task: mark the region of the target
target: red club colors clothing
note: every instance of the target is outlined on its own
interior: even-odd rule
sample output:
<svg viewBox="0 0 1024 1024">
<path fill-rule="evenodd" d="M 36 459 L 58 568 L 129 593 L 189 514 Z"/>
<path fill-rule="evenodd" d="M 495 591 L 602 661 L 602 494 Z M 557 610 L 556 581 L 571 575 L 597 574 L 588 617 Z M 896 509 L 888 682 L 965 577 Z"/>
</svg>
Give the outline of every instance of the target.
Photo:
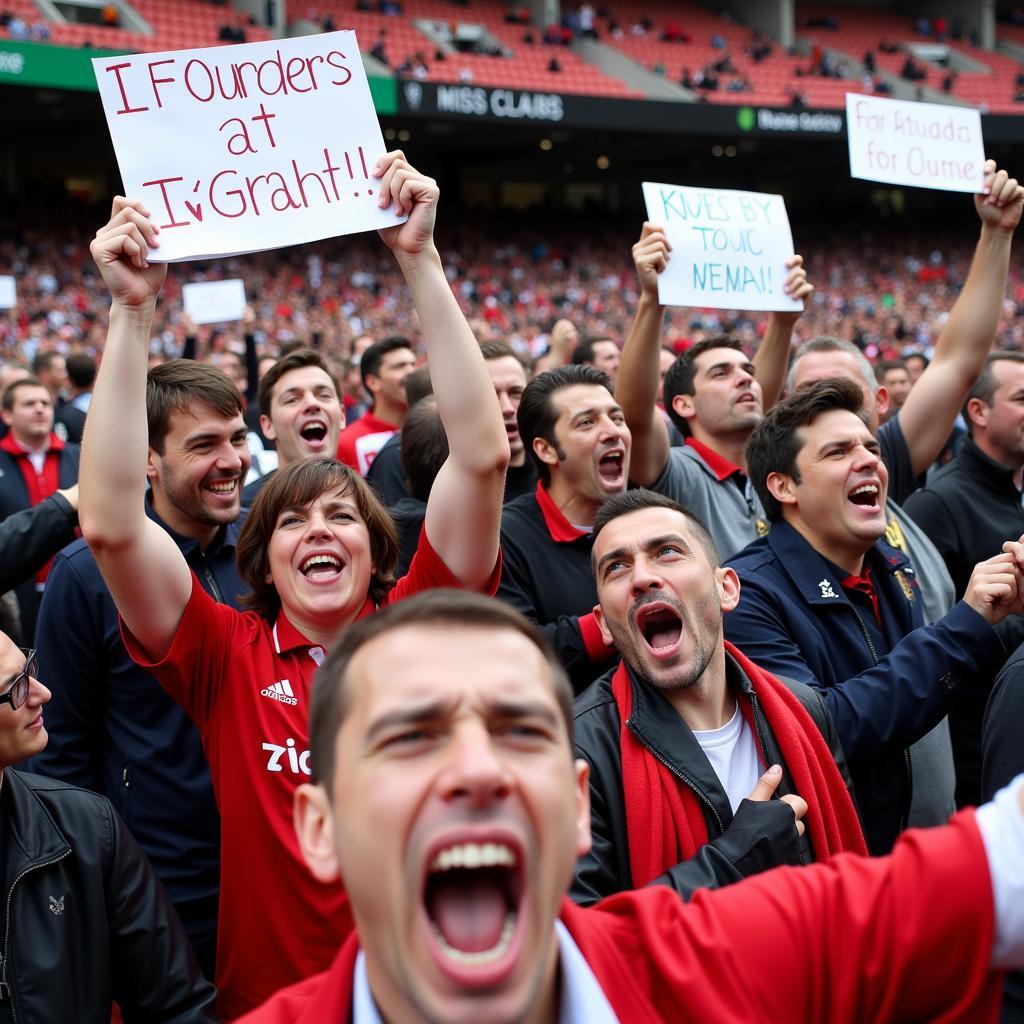
<svg viewBox="0 0 1024 1024">
<path fill-rule="evenodd" d="M 994 1022 L 998 1013 L 1001 974 L 988 968 L 994 937 L 993 898 L 989 866 L 973 812 L 963 812 L 949 826 L 904 834 L 890 858 L 870 859 L 843 853 L 828 863 L 801 868 L 782 868 L 720 890 L 699 892 L 689 904 L 661 885 L 618 894 L 589 909 L 563 902 L 561 918 L 621 1022 L 772 1024 L 792 1020 L 811 1024 L 878 1024 L 916 1020 L 936 1022 Z M 329 971 L 282 993 L 238 1024 L 315 1024 L 349 1020 L 358 936 L 350 937 Z"/>
<path fill-rule="evenodd" d="M 274 625 L 252 612 L 243 613 L 215 602 L 196 582 L 169 653 L 159 663 L 151 664 L 122 624 L 127 650 L 184 708 L 200 729 L 221 816 L 221 883 L 217 960 L 218 1009 L 227 1021 L 251 1009 L 279 989 L 325 969 L 352 927 L 346 892 L 340 884 L 323 885 L 312 878 L 298 848 L 292 822 L 293 792 L 299 784 L 309 780 L 308 720 L 312 675 L 327 652 L 307 640 L 281 613 Z M 431 588 L 461 586 L 429 544 L 424 532 L 409 572 L 386 597 L 389 604 Z M 368 598 L 360 617 L 376 610 Z M 500 560 L 491 579 L 491 594 L 497 583 Z"/>
<path fill-rule="evenodd" d="M 377 454 L 391 436 L 399 430 L 398 425 L 376 418 L 371 411 L 340 432 L 337 454 L 338 459 L 357 471 L 360 475 L 365 477 Z"/>
</svg>

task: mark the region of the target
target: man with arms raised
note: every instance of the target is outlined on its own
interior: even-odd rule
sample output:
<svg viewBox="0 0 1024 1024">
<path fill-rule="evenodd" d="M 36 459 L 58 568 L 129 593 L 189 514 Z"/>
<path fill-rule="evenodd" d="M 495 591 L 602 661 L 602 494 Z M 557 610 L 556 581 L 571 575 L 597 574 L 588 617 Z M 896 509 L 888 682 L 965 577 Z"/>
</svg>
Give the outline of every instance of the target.
<svg viewBox="0 0 1024 1024">
<path fill-rule="evenodd" d="M 725 618 L 725 636 L 755 663 L 770 672 L 820 688 L 833 717 L 851 772 L 870 851 L 886 852 L 906 825 L 913 779 L 905 748 L 926 733 L 948 712 L 955 689 L 987 684 L 1006 656 L 993 626 L 1020 608 L 1018 600 L 1003 601 L 1002 585 L 1018 576 L 1010 554 L 999 554 L 975 566 L 963 600 L 934 625 L 924 626 L 917 580 L 906 556 L 884 543 L 888 476 L 880 448 L 863 415 L 861 387 L 841 377 L 815 383 L 794 393 L 774 408 L 752 434 L 747 451 L 747 464 L 773 526 L 767 536 L 753 543 L 731 561 L 742 585 L 738 606 Z"/>
<path fill-rule="evenodd" d="M 342 877 L 351 892 L 357 932 L 342 946 L 329 972 L 287 990 L 245 1019 L 245 1024 L 317 1024 L 334 1020 L 510 1024 L 515 1021 L 597 1024 L 672 1021 L 804 1021 L 808 1024 L 991 1019 L 999 993 L 997 968 L 1024 962 L 1024 778 L 979 812 L 964 812 L 950 827 L 906 836 L 889 859 L 838 857 L 829 864 L 782 870 L 683 902 L 664 885 L 620 894 L 593 908 L 575 907 L 564 898 L 575 861 L 590 845 L 586 762 L 573 759 L 569 686 L 553 654 L 521 617 L 476 595 L 432 594 L 401 604 L 349 631 L 317 675 L 311 723 L 313 779 L 296 792 L 295 824 L 309 869 L 326 882 Z"/>
<path fill-rule="evenodd" d="M 747 477 L 744 448 L 748 436 L 780 392 L 793 330 L 800 313 L 771 313 L 763 340 L 751 361 L 738 340 L 722 335 L 704 339 L 677 358 L 663 378 L 663 408 L 687 442 L 681 447 L 671 448 L 668 428 L 657 404 L 660 382 L 662 327 L 666 310 L 658 300 L 658 276 L 672 256 L 663 228 L 646 222 L 632 252 L 642 288 L 634 322 L 624 347 L 615 392 L 633 437 L 630 482 L 656 490 L 686 506 L 707 526 L 721 555 L 727 558 L 767 530 L 763 512 Z M 805 302 L 813 292 L 799 255 L 788 260 L 789 272 L 784 288 L 787 295 Z"/>
<path fill-rule="evenodd" d="M 544 628 L 559 654 L 577 692 L 583 689 L 602 671 L 601 664 L 614 653 L 602 640 L 592 610 L 597 598 L 590 563 L 591 529 L 598 511 L 607 498 L 626 489 L 631 437 L 606 375 L 590 366 L 568 365 L 538 375 L 527 385 L 518 409 L 519 435 L 539 478 L 535 490 L 507 504 L 503 510 L 501 539 L 504 561 L 499 596 Z"/>
<path fill-rule="evenodd" d="M 610 498 L 597 515 L 593 555 L 599 602 L 594 611 L 605 641 L 615 645 L 623 660 L 614 672 L 592 684 L 575 702 L 576 748 L 590 766 L 592 849 L 580 859 L 571 896 L 585 905 L 618 891 L 656 882 L 688 895 L 696 888 L 724 885 L 779 864 L 823 861 L 844 850 L 867 852 L 834 727 L 821 695 L 795 681 L 785 685 L 753 664 L 723 639 L 722 620 L 739 599 L 739 583 L 733 569 L 723 567 L 704 524 L 670 499 L 640 488 Z"/>
<path fill-rule="evenodd" d="M 337 384 L 326 362 L 319 353 L 311 349 L 297 349 L 280 358 L 260 379 L 258 397 L 260 412 L 260 425 L 265 437 L 275 443 L 278 456 L 278 469 L 283 469 L 305 458 L 331 456 L 337 449 L 339 433 L 344 422 L 344 412 Z M 267 473 L 246 486 L 242 497 L 243 505 L 248 508 L 273 474 Z"/>
</svg>

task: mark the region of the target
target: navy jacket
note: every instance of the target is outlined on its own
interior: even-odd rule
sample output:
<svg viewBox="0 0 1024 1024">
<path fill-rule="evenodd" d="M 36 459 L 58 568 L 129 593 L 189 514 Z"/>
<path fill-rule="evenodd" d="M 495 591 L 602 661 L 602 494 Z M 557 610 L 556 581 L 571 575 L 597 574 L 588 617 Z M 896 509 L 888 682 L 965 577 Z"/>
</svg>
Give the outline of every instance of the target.
<svg viewBox="0 0 1024 1024">
<path fill-rule="evenodd" d="M 840 584 L 845 574 L 816 551 L 786 522 L 776 522 L 767 536 L 750 545 L 730 562 L 743 584 L 738 608 L 724 617 L 725 636 L 764 670 L 822 689 L 853 777 L 869 849 L 875 854 L 887 852 L 904 826 L 913 788 L 907 747 L 937 724 L 948 711 L 957 686 L 987 686 L 1006 656 L 996 631 L 979 614 L 961 601 L 939 622 L 923 627 L 920 597 L 912 566 L 902 553 L 879 540 L 867 555 L 878 597 L 881 624 L 875 619 L 869 597 L 855 593 L 853 601 Z"/>
<path fill-rule="evenodd" d="M 121 639 L 117 611 L 86 542 L 79 539 L 55 558 L 41 608 L 37 638 L 40 676 L 54 695 L 45 712 L 50 741 L 45 751 L 31 760 L 30 770 L 103 794 L 110 799 L 149 857 L 199 953 L 215 933 L 217 894 L 219 890 L 219 821 L 209 771 L 197 727 L 152 676 L 131 661 Z M 238 597 L 246 591 L 235 568 L 235 545 L 241 521 L 225 527 L 204 554 L 196 541 L 175 534 L 155 515 L 147 499 L 147 514 L 164 528 L 176 542 L 205 590 L 219 600 L 238 608 Z"/>
</svg>

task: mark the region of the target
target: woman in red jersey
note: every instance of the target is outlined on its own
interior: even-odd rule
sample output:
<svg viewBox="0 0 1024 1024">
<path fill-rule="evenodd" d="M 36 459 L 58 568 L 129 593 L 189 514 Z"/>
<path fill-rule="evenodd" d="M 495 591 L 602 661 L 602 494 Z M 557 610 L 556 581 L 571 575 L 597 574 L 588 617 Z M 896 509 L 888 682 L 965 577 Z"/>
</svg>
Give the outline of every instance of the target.
<svg viewBox="0 0 1024 1024">
<path fill-rule="evenodd" d="M 381 205 L 409 215 L 406 223 L 379 232 L 403 271 L 417 310 L 450 454 L 432 489 L 418 551 L 407 575 L 394 584 L 395 532 L 387 514 L 358 475 L 331 459 L 313 459 L 282 470 L 262 489 L 239 539 L 237 553 L 243 577 L 253 589 L 249 612 L 240 613 L 206 596 L 171 538 L 144 515 L 145 478 L 164 472 L 160 453 L 147 448 L 145 385 L 150 325 L 167 266 L 149 262 L 150 251 L 159 256 L 159 231 L 140 202 L 115 198 L 111 219 L 92 243 L 93 256 L 112 295 L 109 333 L 83 445 L 80 522 L 120 612 L 127 649 L 189 713 L 200 727 L 222 818 L 222 858 L 217 971 L 221 1014 L 232 1020 L 284 985 L 324 969 L 352 924 L 343 888 L 313 881 L 302 860 L 292 826 L 292 791 L 310 775 L 307 736 L 308 699 L 313 671 L 346 627 L 378 606 L 430 587 L 455 586 L 492 592 L 497 583 L 500 509 L 509 445 L 493 387 L 477 343 L 449 288 L 433 238 L 438 187 L 394 151 L 377 162 Z M 183 395 L 178 412 L 190 422 L 181 447 L 212 468 L 197 482 L 211 502 L 237 509 L 240 465 L 234 434 L 216 431 L 216 412 Z"/>
</svg>

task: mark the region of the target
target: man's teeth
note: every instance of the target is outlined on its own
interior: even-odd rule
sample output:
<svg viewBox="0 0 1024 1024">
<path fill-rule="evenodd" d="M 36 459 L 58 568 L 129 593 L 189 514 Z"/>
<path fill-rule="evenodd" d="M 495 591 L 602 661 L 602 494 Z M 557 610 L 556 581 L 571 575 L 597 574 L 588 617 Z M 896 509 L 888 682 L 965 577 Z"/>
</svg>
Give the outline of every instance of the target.
<svg viewBox="0 0 1024 1024">
<path fill-rule="evenodd" d="M 876 485 L 870 484 L 865 484 L 855 489 L 851 492 L 851 496 L 855 496 L 861 494 L 870 494 L 874 495 L 878 493 L 878 489 Z"/>
<path fill-rule="evenodd" d="M 440 872 L 458 868 L 472 869 L 497 866 L 514 867 L 516 862 L 514 851 L 504 844 L 492 843 L 464 843 L 447 848 L 438 853 L 430 867 L 431 872 Z"/>
<path fill-rule="evenodd" d="M 341 566 L 340 560 L 330 555 L 313 555 L 302 564 L 301 569 L 302 573 L 307 573 L 315 567 L 322 566 L 328 567 L 340 572 Z"/>
<path fill-rule="evenodd" d="M 209 490 L 219 493 L 226 494 L 231 493 L 236 489 L 237 481 L 232 479 L 231 481 L 213 482 L 207 485 Z"/>
<path fill-rule="evenodd" d="M 451 946 L 445 939 L 436 925 L 431 921 L 432 931 L 437 942 L 443 953 L 449 958 L 457 963 L 469 965 L 485 965 L 496 961 L 502 957 L 507 951 L 515 932 L 516 920 L 516 912 L 509 911 L 497 943 L 491 949 L 474 952 L 466 952 Z"/>
</svg>

